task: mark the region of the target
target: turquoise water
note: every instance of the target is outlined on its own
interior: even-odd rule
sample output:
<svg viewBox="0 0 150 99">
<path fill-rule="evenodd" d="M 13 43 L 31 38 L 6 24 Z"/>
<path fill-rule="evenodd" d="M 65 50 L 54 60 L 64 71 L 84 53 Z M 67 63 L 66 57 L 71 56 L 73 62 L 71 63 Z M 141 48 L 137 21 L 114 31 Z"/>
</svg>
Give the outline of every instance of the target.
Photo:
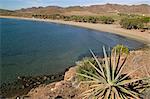
<svg viewBox="0 0 150 99">
<path fill-rule="evenodd" d="M 143 46 L 143 44 L 139 42 L 120 36 L 108 33 L 105 33 L 87 29 L 71 26 L 51 23 L 45 22 L 31 21 L 15 19 L 6 19 L 2 18 L 0 19 L 1 25 L 1 29 L 0 33 L 1 37 L 1 63 L 1 72 L 2 82 L 6 82 L 14 80 L 17 76 L 21 76 L 25 75 L 27 76 L 31 75 L 34 76 L 39 75 L 56 73 L 64 70 L 68 67 L 75 64 L 75 62 L 84 56 L 87 56 L 89 53 L 89 49 L 91 49 L 95 52 L 100 54 L 98 55 L 102 55 L 102 47 L 103 45 L 107 47 L 112 47 L 117 44 L 123 44 L 127 46 L 131 49 L 136 49 L 142 46 Z"/>
</svg>

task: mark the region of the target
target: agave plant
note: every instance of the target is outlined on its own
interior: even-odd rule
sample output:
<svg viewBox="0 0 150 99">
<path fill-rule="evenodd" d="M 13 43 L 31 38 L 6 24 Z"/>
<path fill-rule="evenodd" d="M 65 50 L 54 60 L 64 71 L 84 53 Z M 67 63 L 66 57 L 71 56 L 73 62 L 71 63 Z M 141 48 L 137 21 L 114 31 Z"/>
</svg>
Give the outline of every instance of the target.
<svg viewBox="0 0 150 99">
<path fill-rule="evenodd" d="M 82 98 L 103 99 L 126 99 L 130 98 L 139 99 L 140 97 L 140 93 L 141 93 L 139 89 L 142 89 L 148 86 L 147 83 L 145 86 L 138 84 L 134 85 L 135 81 L 136 83 L 141 81 L 145 79 L 150 79 L 148 78 L 142 78 L 132 79 L 131 80 L 130 75 L 136 71 L 141 68 L 142 67 L 140 67 L 135 70 L 133 70 L 127 74 L 125 74 L 122 72 L 126 62 L 127 56 L 125 57 L 123 61 L 121 61 L 121 57 L 120 54 L 116 54 L 116 49 L 114 53 L 111 53 L 110 51 L 109 59 L 106 52 L 105 47 L 103 47 L 104 59 L 104 63 L 100 63 L 98 59 L 92 51 L 90 50 L 92 55 L 95 60 L 97 64 L 93 64 L 92 62 L 88 61 L 89 65 L 93 67 L 96 71 L 96 73 L 92 73 L 88 71 L 83 69 L 82 71 L 86 73 L 77 73 L 78 76 L 82 76 L 89 79 L 88 80 L 82 82 L 87 83 L 89 83 L 89 89 L 84 92 L 81 94 Z"/>
</svg>

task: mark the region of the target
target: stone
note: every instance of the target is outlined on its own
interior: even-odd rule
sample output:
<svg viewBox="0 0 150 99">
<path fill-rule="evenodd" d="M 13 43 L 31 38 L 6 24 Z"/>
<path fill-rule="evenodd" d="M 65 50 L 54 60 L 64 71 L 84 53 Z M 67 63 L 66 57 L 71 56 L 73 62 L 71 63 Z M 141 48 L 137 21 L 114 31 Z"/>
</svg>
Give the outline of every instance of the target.
<svg viewBox="0 0 150 99">
<path fill-rule="evenodd" d="M 76 67 L 71 67 L 66 73 L 65 71 L 64 81 L 67 81 L 72 79 L 76 74 Z"/>
<path fill-rule="evenodd" d="M 55 97 L 55 99 L 63 99 L 63 97 L 62 96 L 59 96 Z"/>
</svg>

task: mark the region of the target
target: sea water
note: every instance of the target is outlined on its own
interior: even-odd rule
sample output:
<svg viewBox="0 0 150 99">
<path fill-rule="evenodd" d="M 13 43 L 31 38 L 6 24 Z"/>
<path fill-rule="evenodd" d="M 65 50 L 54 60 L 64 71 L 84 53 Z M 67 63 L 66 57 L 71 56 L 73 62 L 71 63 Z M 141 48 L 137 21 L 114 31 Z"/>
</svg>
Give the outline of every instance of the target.
<svg viewBox="0 0 150 99">
<path fill-rule="evenodd" d="M 90 54 L 89 49 L 92 49 L 95 53 L 99 53 L 99 55 L 102 55 L 102 46 L 108 47 L 112 47 L 111 48 L 117 44 L 123 44 L 131 49 L 135 49 L 140 48 L 144 44 L 137 41 L 121 36 L 109 33 L 106 33 L 89 29 L 82 28 L 66 25 L 51 23 L 38 21 L 24 20 L 15 19 L 1 18 L 0 20 L 1 24 L 0 25 L 1 47 L 0 54 L 1 52 L 1 81 L 3 82 L 7 82 L 11 81 L 15 79 L 19 76 L 35 76 L 40 75 L 57 73 L 63 71 L 68 67 L 74 65 L 76 61 Z"/>
</svg>

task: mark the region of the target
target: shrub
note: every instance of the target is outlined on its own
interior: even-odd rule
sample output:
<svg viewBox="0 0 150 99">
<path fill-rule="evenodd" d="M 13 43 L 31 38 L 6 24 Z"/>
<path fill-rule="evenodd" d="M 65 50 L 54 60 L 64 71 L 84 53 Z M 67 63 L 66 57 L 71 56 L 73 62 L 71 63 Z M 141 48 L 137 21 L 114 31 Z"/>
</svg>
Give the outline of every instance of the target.
<svg viewBox="0 0 150 99">
<path fill-rule="evenodd" d="M 144 26 L 143 22 L 138 18 L 125 18 L 120 21 L 120 26 L 121 24 L 122 28 L 131 29 L 142 29 Z"/>
<path fill-rule="evenodd" d="M 87 61 L 88 64 L 95 69 L 96 73 L 92 73 L 87 70 L 83 70 L 81 71 L 85 73 L 78 73 L 76 74 L 84 77 L 89 79 L 86 81 L 84 81 L 84 83 L 88 83 L 90 88 L 81 94 L 82 98 L 95 99 L 93 98 L 100 99 L 129 99 L 133 98 L 136 99 L 140 99 L 141 91 L 142 90 L 145 88 L 149 87 L 149 84 L 145 84 L 147 85 L 136 83 L 139 82 L 144 81 L 144 79 L 150 79 L 150 78 L 145 78 L 131 79 L 130 76 L 133 73 L 142 67 L 142 66 L 138 68 L 135 70 L 133 70 L 127 74 L 124 74 L 122 71 L 125 65 L 124 64 L 127 58 L 127 56 L 120 64 L 120 54 L 116 55 L 116 50 L 115 52 L 112 56 L 114 55 L 114 60 L 112 60 L 112 57 L 108 58 L 104 47 L 103 46 L 104 58 L 105 59 L 104 63 L 100 63 L 98 59 L 96 58 L 95 54 L 91 51 L 95 61 L 96 61 L 97 65 L 96 65 L 89 61 Z"/>
<path fill-rule="evenodd" d="M 140 19 L 143 23 L 147 23 L 146 24 L 150 22 L 150 17 L 141 17 L 141 19 Z"/>
<path fill-rule="evenodd" d="M 113 24 L 114 20 L 112 17 L 102 16 L 103 17 L 99 17 L 99 21 L 104 24 Z"/>
<path fill-rule="evenodd" d="M 95 69 L 90 66 L 89 61 L 94 64 L 95 64 L 95 62 L 93 58 L 89 58 L 87 57 L 85 58 L 84 58 L 80 61 L 76 62 L 77 68 L 77 73 L 79 73 L 83 74 L 88 75 L 85 71 L 84 73 L 84 70 L 88 71 L 88 72 L 96 74 L 94 73 L 96 73 Z M 88 78 L 78 75 L 77 76 L 79 77 L 77 77 L 79 81 L 89 80 L 88 79 Z"/>
<path fill-rule="evenodd" d="M 114 46 L 112 50 L 114 52 L 116 49 L 116 53 L 119 54 L 121 50 L 121 54 L 126 53 L 124 54 L 129 54 L 129 50 L 128 47 L 124 46 L 125 45 L 121 45 L 117 44 L 119 45 Z"/>
</svg>

